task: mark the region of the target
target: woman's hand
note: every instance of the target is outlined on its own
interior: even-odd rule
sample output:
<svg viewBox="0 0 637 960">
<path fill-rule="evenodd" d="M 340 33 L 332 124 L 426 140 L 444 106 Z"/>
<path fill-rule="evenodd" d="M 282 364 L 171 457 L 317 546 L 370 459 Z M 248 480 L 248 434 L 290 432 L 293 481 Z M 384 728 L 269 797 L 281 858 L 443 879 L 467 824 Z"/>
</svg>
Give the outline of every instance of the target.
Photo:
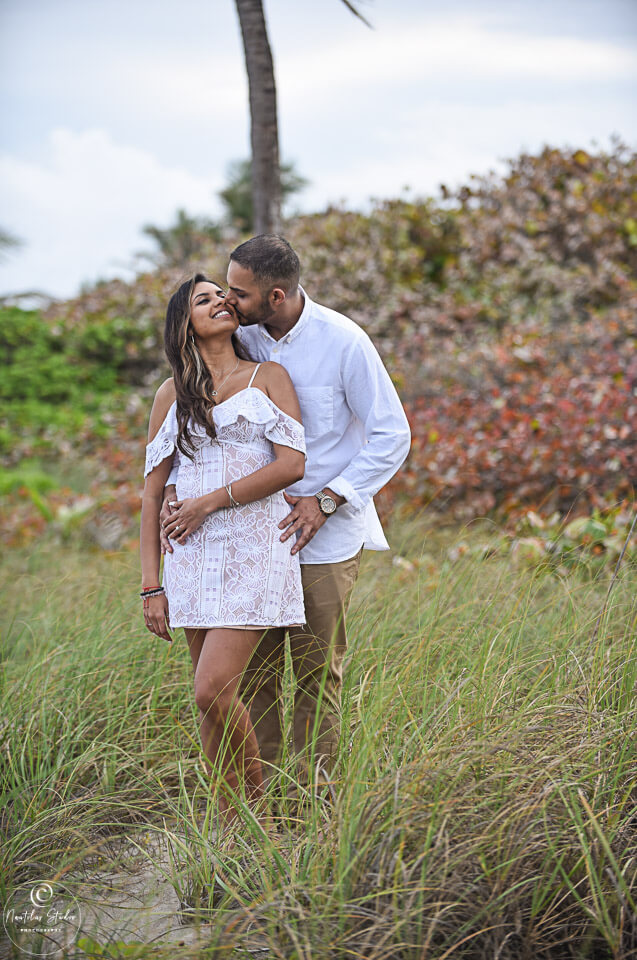
<svg viewBox="0 0 637 960">
<path fill-rule="evenodd" d="M 170 515 L 164 522 L 164 530 L 170 538 L 181 544 L 202 525 L 206 518 L 217 508 L 211 494 L 196 498 L 189 498 L 182 501 L 172 501 L 172 511 Z"/>
<path fill-rule="evenodd" d="M 154 634 L 170 642 L 173 642 L 169 632 L 169 611 L 167 598 L 165 594 L 159 594 L 148 599 L 144 608 L 144 617 L 147 628 Z"/>
</svg>

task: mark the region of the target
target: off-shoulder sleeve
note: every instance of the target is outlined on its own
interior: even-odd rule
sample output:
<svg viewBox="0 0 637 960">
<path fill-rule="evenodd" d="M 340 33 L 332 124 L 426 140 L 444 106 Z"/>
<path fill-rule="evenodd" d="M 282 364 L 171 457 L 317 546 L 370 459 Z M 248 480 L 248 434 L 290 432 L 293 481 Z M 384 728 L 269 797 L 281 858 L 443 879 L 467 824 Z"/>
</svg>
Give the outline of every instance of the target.
<svg viewBox="0 0 637 960">
<path fill-rule="evenodd" d="M 265 436 L 273 443 L 289 447 L 305 454 L 306 452 L 305 435 L 303 425 L 274 405 L 274 418 L 266 424 L 265 432 Z"/>
<path fill-rule="evenodd" d="M 159 430 L 153 439 L 146 447 L 146 454 L 144 478 L 163 461 L 174 454 L 176 447 L 177 430 L 176 409 L 174 402 Z"/>
<path fill-rule="evenodd" d="M 240 392 L 215 408 L 215 423 L 218 428 L 223 428 L 244 419 L 250 422 L 263 425 L 264 437 L 274 443 L 290 447 L 305 454 L 306 450 L 304 428 L 300 423 L 280 409 L 271 398 L 257 388 L 251 388 Z"/>
</svg>

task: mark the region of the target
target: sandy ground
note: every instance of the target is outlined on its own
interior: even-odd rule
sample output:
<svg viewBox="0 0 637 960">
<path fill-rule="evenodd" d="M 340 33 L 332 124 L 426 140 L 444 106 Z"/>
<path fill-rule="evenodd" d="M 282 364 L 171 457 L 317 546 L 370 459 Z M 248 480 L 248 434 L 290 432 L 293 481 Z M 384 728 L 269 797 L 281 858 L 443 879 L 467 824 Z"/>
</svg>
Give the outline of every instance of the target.
<svg viewBox="0 0 637 960">
<path fill-rule="evenodd" d="M 80 929 L 64 929 L 46 942 L 36 944 L 33 933 L 23 937 L 17 946 L 4 936 L 0 941 L 0 958 L 6 958 L 45 957 L 49 960 L 56 960 L 65 956 L 82 956 L 82 952 L 71 945 L 83 937 L 89 937 L 101 946 L 117 943 L 175 944 L 174 956 L 179 958 L 181 946 L 188 955 L 188 947 L 209 942 L 206 925 L 189 923 L 179 896 L 169 879 L 178 875 L 184 864 L 176 844 L 170 845 L 166 837 L 152 831 L 143 831 L 130 838 L 109 842 L 105 856 L 85 865 L 81 876 L 65 876 L 65 885 L 71 890 L 79 907 Z M 268 956 L 269 950 L 255 946 L 241 951 L 241 956 Z M 210 850 L 201 849 L 199 858 L 210 856 Z"/>
</svg>

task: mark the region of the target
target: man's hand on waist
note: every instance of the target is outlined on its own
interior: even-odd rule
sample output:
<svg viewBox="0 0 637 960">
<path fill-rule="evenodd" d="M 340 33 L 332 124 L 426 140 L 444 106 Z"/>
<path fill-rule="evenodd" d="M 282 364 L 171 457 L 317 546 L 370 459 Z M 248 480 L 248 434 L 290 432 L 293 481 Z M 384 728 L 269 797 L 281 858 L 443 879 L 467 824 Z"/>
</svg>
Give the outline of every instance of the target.
<svg viewBox="0 0 637 960">
<path fill-rule="evenodd" d="M 322 511 L 318 500 L 316 496 L 295 497 L 284 491 L 285 500 L 294 508 L 279 524 L 280 529 L 286 528 L 280 538 L 283 543 L 294 534 L 299 533 L 299 536 L 291 551 L 292 555 L 296 554 L 309 542 L 328 519 Z M 344 498 L 325 487 L 322 492 L 333 498 L 338 507 L 346 502 Z"/>
<path fill-rule="evenodd" d="M 177 500 L 176 489 L 176 485 L 170 485 L 165 488 L 164 493 L 164 498 L 159 518 L 160 524 L 160 546 L 162 554 L 173 553 L 173 547 L 164 528 L 164 523 L 170 516 L 172 512 L 171 503 Z"/>
</svg>

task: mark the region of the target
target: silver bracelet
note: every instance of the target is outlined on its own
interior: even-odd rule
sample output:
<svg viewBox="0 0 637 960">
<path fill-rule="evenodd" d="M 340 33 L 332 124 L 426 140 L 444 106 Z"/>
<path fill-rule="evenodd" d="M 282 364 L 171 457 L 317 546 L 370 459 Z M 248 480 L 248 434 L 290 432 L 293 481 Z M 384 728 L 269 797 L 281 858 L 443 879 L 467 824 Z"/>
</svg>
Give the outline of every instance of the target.
<svg viewBox="0 0 637 960">
<path fill-rule="evenodd" d="M 233 497 L 231 484 L 226 484 L 225 488 L 230 500 L 230 506 L 235 507 L 240 506 L 239 502 Z"/>
</svg>

